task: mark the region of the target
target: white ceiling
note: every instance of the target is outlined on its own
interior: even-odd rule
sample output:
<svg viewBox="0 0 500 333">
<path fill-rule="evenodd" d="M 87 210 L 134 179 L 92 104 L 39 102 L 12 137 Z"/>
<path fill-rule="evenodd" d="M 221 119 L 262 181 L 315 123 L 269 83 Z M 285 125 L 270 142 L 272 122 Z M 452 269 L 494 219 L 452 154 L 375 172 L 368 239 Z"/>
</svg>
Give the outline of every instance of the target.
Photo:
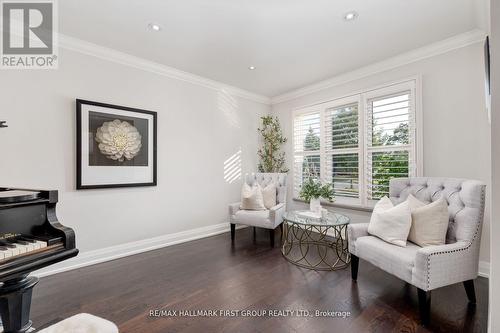
<svg viewBox="0 0 500 333">
<path fill-rule="evenodd" d="M 64 34 L 114 49 L 270 97 L 319 81 L 476 28 L 486 28 L 484 0 L 196 0 L 59 0 L 60 31 Z M 344 13 L 354 9 L 360 14 L 355 22 L 345 22 L 342 18 Z M 159 32 L 151 32 L 146 28 L 151 21 L 160 24 L 163 29 Z M 247 70 L 250 65 L 258 67 L 253 71 Z"/>
</svg>

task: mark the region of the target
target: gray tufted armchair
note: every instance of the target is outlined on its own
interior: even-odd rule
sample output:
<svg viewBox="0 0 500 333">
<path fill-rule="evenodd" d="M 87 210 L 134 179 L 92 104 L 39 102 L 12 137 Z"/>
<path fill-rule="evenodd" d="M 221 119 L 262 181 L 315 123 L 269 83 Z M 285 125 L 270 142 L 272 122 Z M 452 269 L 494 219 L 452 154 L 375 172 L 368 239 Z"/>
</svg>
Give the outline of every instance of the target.
<svg viewBox="0 0 500 333">
<path fill-rule="evenodd" d="M 356 281 L 358 272 L 359 258 L 363 259 L 409 283 L 417 287 L 421 317 L 423 323 L 428 324 L 430 320 L 430 294 L 431 290 L 448 285 L 463 282 L 468 299 L 472 304 L 476 301 L 473 281 L 478 275 L 479 254 L 481 233 L 485 203 L 485 185 L 478 181 L 461 179 L 441 178 L 420 178 L 394 179 L 390 181 L 389 192 L 391 201 L 395 204 L 405 201 L 410 193 L 424 202 L 432 202 L 443 196 L 448 201 L 449 223 L 445 245 L 421 247 L 410 242 L 405 249 L 385 242 L 379 238 L 369 235 L 367 231 L 368 223 L 348 225 L 349 250 L 352 258 L 351 264 L 352 279 Z"/>
<path fill-rule="evenodd" d="M 229 210 L 231 229 L 231 238 L 234 242 L 235 234 L 235 224 L 242 224 L 254 227 L 254 236 L 255 234 L 255 227 L 259 227 L 269 229 L 271 245 L 274 248 L 274 230 L 281 225 L 286 208 L 286 173 L 255 173 L 257 174 L 246 175 L 244 180 L 251 186 L 256 182 L 263 187 L 267 186 L 269 183 L 274 182 L 277 188 L 276 199 L 277 205 L 267 210 L 261 210 L 257 211 L 253 210 L 240 210 L 240 202 L 234 203 L 229 205 Z"/>
</svg>

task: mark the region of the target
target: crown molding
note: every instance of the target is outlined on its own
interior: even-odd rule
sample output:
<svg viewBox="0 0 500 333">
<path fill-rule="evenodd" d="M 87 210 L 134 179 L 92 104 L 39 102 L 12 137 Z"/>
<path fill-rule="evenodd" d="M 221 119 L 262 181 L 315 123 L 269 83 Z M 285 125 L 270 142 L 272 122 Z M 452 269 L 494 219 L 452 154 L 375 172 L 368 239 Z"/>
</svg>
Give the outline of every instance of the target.
<svg viewBox="0 0 500 333">
<path fill-rule="evenodd" d="M 59 47 L 76 52 L 87 55 L 146 71 L 178 80 L 201 86 L 218 91 L 223 91 L 228 94 L 246 99 L 252 101 L 268 105 L 271 103 L 269 97 L 257 94 L 232 86 L 213 80 L 183 71 L 161 64 L 109 48 L 69 36 L 63 34 L 59 34 Z"/>
<path fill-rule="evenodd" d="M 483 30 L 475 29 L 429 45 L 407 52 L 398 55 L 379 62 L 374 63 L 347 73 L 339 75 L 329 79 L 288 92 L 271 98 L 271 104 L 277 104 L 291 100 L 329 88 L 350 82 L 382 72 L 438 55 L 442 54 L 483 41 L 486 35 Z"/>
<path fill-rule="evenodd" d="M 73 51 L 106 60 L 171 78 L 194 84 L 218 91 L 223 91 L 232 95 L 263 104 L 268 105 L 276 104 L 295 99 L 302 96 L 313 93 L 395 68 L 421 60 L 445 53 L 473 44 L 483 41 L 486 35 L 484 31 L 476 29 L 399 55 L 320 82 L 297 89 L 271 98 L 213 80 L 193 74 L 109 48 L 59 33 L 59 47 Z"/>
</svg>

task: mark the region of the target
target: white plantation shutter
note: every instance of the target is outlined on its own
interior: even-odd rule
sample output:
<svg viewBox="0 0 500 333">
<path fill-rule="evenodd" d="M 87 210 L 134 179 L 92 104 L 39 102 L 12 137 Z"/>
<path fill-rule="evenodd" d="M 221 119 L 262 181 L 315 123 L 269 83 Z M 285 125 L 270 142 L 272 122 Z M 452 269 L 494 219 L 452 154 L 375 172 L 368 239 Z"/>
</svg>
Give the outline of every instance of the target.
<svg viewBox="0 0 500 333">
<path fill-rule="evenodd" d="M 417 123 L 415 89 L 416 79 L 392 85 L 309 107 L 295 112 L 293 125 L 294 135 L 294 166 L 293 170 L 294 196 L 298 199 L 301 184 L 307 177 L 312 176 L 333 184 L 335 199 L 338 204 L 368 207 L 373 205 L 374 201 L 388 194 L 388 187 L 390 178 L 419 176 L 417 162 L 417 130 L 421 130 L 421 124 Z"/>
<path fill-rule="evenodd" d="M 357 102 L 325 109 L 324 121 L 325 145 L 325 173 L 323 179 L 333 184 L 334 194 L 336 198 L 342 197 L 349 198 L 359 198 L 359 155 L 360 151 L 359 146 L 359 104 Z"/>
<path fill-rule="evenodd" d="M 359 153 L 348 153 L 344 154 L 334 153 L 326 156 L 327 170 L 329 177 L 328 181 L 333 184 L 334 194 L 336 198 L 342 197 L 351 198 L 359 198 Z"/>
<path fill-rule="evenodd" d="M 326 149 L 327 151 L 350 148 L 358 148 L 359 141 L 358 128 L 359 119 L 358 114 L 358 103 L 353 103 L 351 104 L 325 109 L 325 121 Z"/>
<path fill-rule="evenodd" d="M 294 117 L 294 122 L 293 126 L 294 132 L 294 165 L 293 169 L 294 173 L 294 177 L 293 181 L 294 187 L 294 196 L 299 198 L 300 188 L 304 180 L 310 176 L 321 177 L 320 162 L 320 112 L 308 112 Z"/>
<path fill-rule="evenodd" d="M 411 89 L 367 99 L 366 106 L 366 167 L 365 171 L 366 187 L 366 196 L 368 201 L 377 200 L 389 193 L 389 179 L 415 176 L 416 167 L 415 162 L 415 119 L 413 91 Z M 372 95 L 378 93 L 372 91 Z"/>
</svg>

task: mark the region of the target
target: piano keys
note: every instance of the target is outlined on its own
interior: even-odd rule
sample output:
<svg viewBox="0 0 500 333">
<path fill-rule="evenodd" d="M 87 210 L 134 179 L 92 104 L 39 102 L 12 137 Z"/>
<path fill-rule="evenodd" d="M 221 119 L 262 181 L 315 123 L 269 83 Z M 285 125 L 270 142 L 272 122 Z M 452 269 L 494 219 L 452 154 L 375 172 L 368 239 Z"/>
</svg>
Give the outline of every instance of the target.
<svg viewBox="0 0 500 333">
<path fill-rule="evenodd" d="M 38 238 L 33 236 L 29 236 L 18 234 L 13 234 L 10 233 L 6 234 L 0 234 L 0 265 L 7 260 L 11 260 L 16 259 L 20 256 L 25 255 L 30 255 L 44 251 L 49 250 L 56 247 L 61 247 L 64 246 L 60 237 L 58 242 L 48 246 L 46 240 L 42 238 Z"/>
<path fill-rule="evenodd" d="M 5 332 L 28 332 L 31 328 L 29 317 L 32 289 L 39 282 L 36 277 L 28 276 L 31 272 L 77 255 L 74 230 L 64 226 L 58 221 L 55 210 L 58 199 L 58 191 L 46 191 L 0 188 L 0 282 L 4 283 L 0 287 L 0 314 Z"/>
</svg>

